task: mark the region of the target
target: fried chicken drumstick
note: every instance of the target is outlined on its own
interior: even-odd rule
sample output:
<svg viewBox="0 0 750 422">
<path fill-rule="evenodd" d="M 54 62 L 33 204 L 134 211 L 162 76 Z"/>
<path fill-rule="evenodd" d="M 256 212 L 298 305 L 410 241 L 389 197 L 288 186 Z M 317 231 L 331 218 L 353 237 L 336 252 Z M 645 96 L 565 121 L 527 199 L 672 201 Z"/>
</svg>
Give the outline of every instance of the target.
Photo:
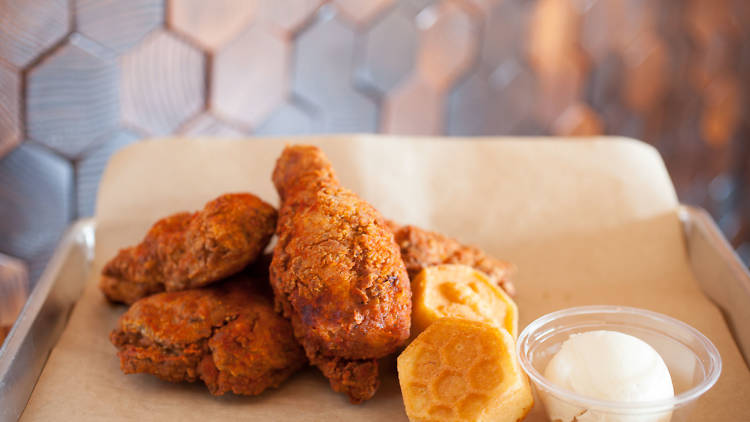
<svg viewBox="0 0 750 422">
<path fill-rule="evenodd" d="M 329 380 L 333 390 L 347 394 L 353 404 L 372 398 L 379 384 L 377 359 L 393 352 L 409 338 L 411 303 L 410 283 L 399 250 L 385 221 L 375 209 L 352 192 L 340 186 L 330 163 L 320 150 L 311 146 L 293 146 L 285 148 L 273 171 L 273 181 L 281 198 L 277 231 L 279 237 L 270 268 L 270 279 L 277 305 L 292 322 L 295 335 L 304 348 L 311 363 L 317 366 Z"/>
<path fill-rule="evenodd" d="M 208 203 L 203 210 L 193 213 L 178 213 L 156 222 L 139 245 L 120 250 L 117 256 L 105 265 L 99 287 L 110 301 L 130 304 L 143 297 L 163 291 L 175 291 L 199 287 L 224 278 L 238 272 L 258 257 L 266 246 L 274 232 L 277 215 L 275 208 L 249 193 L 224 194 Z"/>
<path fill-rule="evenodd" d="M 412 279 L 425 267 L 443 264 L 460 264 L 470 266 L 487 274 L 492 281 L 496 283 L 510 295 L 515 294 L 515 289 L 509 277 L 514 267 L 510 264 L 487 255 L 481 250 L 475 247 L 461 244 L 456 240 L 439 233 L 428 231 L 412 225 L 399 226 L 389 220 L 389 225 L 394 234 L 395 239 L 401 250 L 401 255 L 409 274 Z"/>
<path fill-rule="evenodd" d="M 110 335 L 111 342 L 118 348 L 122 371 L 127 374 L 138 373 L 150 373 L 161 379 L 173 382 L 202 380 L 213 395 L 220 395 L 230 391 L 236 394 L 256 395 L 270 387 L 276 387 L 307 362 L 304 352 L 294 338 L 290 323 L 274 311 L 270 298 L 255 291 L 249 278 L 237 275 L 233 280 L 198 289 L 162 293 L 139 300 L 120 318 L 118 327 Z"/>
</svg>

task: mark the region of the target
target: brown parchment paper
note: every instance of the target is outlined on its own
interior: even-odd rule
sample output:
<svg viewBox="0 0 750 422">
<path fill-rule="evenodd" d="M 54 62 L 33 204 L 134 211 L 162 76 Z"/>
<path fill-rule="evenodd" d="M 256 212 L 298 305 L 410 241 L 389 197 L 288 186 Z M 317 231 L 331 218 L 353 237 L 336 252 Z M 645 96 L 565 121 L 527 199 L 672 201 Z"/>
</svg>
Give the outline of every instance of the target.
<svg viewBox="0 0 750 422">
<path fill-rule="evenodd" d="M 273 203 L 279 203 L 269 176 L 284 143 L 301 142 L 320 145 L 333 162 L 342 182 L 376 206 L 386 217 L 444 232 L 516 264 L 521 327 L 547 312 L 572 306 L 590 304 L 619 304 L 645 308 L 677 317 L 705 333 L 721 351 L 724 367 L 720 381 L 695 407 L 694 420 L 731 421 L 750 420 L 750 374 L 718 310 L 700 290 L 689 269 L 680 225 L 676 214 L 677 200 L 665 167 L 655 150 L 645 144 L 625 139 L 561 141 L 545 139 L 442 139 L 354 136 L 234 141 L 216 139 L 147 141 L 126 148 L 112 159 L 101 183 L 97 206 L 97 238 L 94 273 L 72 314 L 66 330 L 49 359 L 22 418 L 26 420 L 170 420 L 193 421 L 216 420 L 377 420 L 406 421 L 392 359 L 384 361 L 382 386 L 374 399 L 360 406 L 350 405 L 343 395 L 332 393 L 325 379 L 313 369 L 303 371 L 277 389 L 253 398 L 231 396 L 211 397 L 202 384 L 169 384 L 148 375 L 123 375 L 108 335 L 125 307 L 108 305 L 96 287 L 99 270 L 118 248 L 138 242 L 153 221 L 175 211 L 197 209 L 213 197 L 229 191 L 250 191 Z M 545 420 L 539 403 L 527 421 Z"/>
</svg>

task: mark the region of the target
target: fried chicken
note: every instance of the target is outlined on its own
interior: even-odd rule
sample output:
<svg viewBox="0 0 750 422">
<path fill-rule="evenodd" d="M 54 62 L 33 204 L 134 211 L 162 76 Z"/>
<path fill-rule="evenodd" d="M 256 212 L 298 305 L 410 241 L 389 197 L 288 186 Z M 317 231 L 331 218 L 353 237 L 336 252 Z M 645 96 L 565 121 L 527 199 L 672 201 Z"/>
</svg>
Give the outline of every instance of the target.
<svg viewBox="0 0 750 422">
<path fill-rule="evenodd" d="M 120 319 L 118 327 L 109 337 L 118 350 L 122 371 L 127 374 L 150 373 L 164 380 L 173 382 L 202 380 L 213 395 L 220 395 L 230 391 L 236 394 L 256 395 L 270 387 L 276 387 L 307 362 L 303 350 L 294 338 L 290 323 L 275 312 L 270 298 L 255 291 L 251 280 L 244 276 L 235 276 L 232 280 L 197 289 L 157 294 L 137 301 Z"/>
<path fill-rule="evenodd" d="M 240 271 L 260 255 L 273 235 L 277 214 L 274 208 L 254 195 L 247 193 L 223 195 L 207 203 L 203 210 L 193 213 L 178 213 L 156 222 L 139 245 L 120 250 L 117 256 L 107 263 L 102 272 L 100 288 L 110 301 L 130 304 L 143 297 L 163 291 L 176 291 L 199 287 L 224 278 Z"/>
<path fill-rule="evenodd" d="M 295 335 L 304 348 L 309 360 L 322 371 L 335 391 L 346 393 L 353 404 L 372 398 L 379 385 L 377 359 L 393 352 L 409 338 L 411 306 L 411 294 L 408 276 L 395 241 L 383 218 L 375 209 L 352 192 L 340 186 L 330 163 L 320 150 L 311 146 L 293 146 L 285 148 L 274 169 L 273 180 L 281 198 L 277 230 L 278 238 L 270 268 L 270 281 L 275 294 L 277 307 L 291 320 Z"/>
<path fill-rule="evenodd" d="M 409 274 L 412 279 L 425 267 L 443 264 L 458 264 L 467 265 L 485 273 L 511 296 L 515 293 L 515 289 L 509 277 L 513 269 L 512 265 L 489 256 L 476 247 L 463 245 L 456 240 L 435 232 L 428 231 L 412 225 L 399 226 L 389 220 L 388 225 L 394 233 L 395 239 L 400 248 L 402 258 Z"/>
</svg>

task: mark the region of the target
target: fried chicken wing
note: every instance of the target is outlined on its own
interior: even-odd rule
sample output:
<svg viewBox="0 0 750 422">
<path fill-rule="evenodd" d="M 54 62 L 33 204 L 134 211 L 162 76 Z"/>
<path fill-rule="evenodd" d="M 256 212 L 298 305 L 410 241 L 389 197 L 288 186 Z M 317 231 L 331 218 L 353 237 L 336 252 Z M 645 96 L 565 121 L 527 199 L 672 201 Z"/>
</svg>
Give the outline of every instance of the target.
<svg viewBox="0 0 750 422">
<path fill-rule="evenodd" d="M 268 243 L 275 229 L 277 214 L 274 208 L 254 195 L 247 193 L 223 195 L 207 203 L 203 210 L 193 213 L 178 213 L 156 222 L 139 245 L 120 250 L 117 256 L 107 263 L 102 272 L 100 288 L 110 301 L 130 304 L 143 297 L 163 291 L 175 291 L 199 287 L 237 273 L 259 256 Z"/>
<path fill-rule="evenodd" d="M 202 380 L 213 395 L 220 395 L 230 391 L 236 394 L 256 395 L 268 388 L 277 386 L 307 362 L 303 350 L 294 338 L 290 323 L 274 311 L 270 298 L 255 291 L 249 278 L 237 275 L 233 280 L 198 289 L 161 293 L 139 300 L 120 318 L 118 327 L 109 337 L 118 350 L 122 371 L 127 374 L 150 373 L 164 380 L 173 382 Z"/>
<path fill-rule="evenodd" d="M 311 363 L 317 366 L 329 380 L 333 389 L 347 394 L 354 404 L 373 397 L 378 385 L 377 359 L 393 352 L 409 338 L 411 303 L 411 294 L 408 276 L 393 236 L 381 215 L 371 206 L 352 192 L 340 186 L 330 163 L 320 150 L 311 146 L 293 146 L 285 148 L 274 169 L 273 180 L 281 198 L 277 230 L 278 238 L 270 268 L 270 278 L 277 305 L 292 322 L 295 335 L 304 348 Z"/>
<path fill-rule="evenodd" d="M 510 295 L 515 294 L 515 289 L 509 277 L 513 268 L 511 264 L 505 262 L 486 255 L 483 251 L 475 247 L 463 245 L 456 240 L 438 233 L 429 231 L 410 225 L 401 226 L 389 221 L 389 226 L 394 233 L 395 239 L 400 248 L 402 258 L 409 274 L 412 279 L 425 267 L 443 264 L 460 264 L 470 266 L 487 274 L 492 281 L 496 283 Z"/>
</svg>

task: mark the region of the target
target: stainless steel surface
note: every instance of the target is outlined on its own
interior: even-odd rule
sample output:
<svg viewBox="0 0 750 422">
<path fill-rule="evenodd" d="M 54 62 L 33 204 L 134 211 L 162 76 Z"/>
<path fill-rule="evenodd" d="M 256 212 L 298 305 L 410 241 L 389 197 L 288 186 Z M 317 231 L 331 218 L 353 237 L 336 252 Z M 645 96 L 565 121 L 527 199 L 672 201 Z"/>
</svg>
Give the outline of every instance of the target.
<svg viewBox="0 0 750 422">
<path fill-rule="evenodd" d="M 16 421 L 22 413 L 49 354 L 57 341 L 65 326 L 71 309 L 81 294 L 93 259 L 95 235 L 95 225 L 92 219 L 80 220 L 69 228 L 67 232 L 35 287 L 4 344 L 0 350 L 0 422 Z"/>
<path fill-rule="evenodd" d="M 680 214 L 686 239 L 688 257 L 695 277 L 708 297 L 720 308 L 746 363 L 750 367 L 750 274 L 731 247 L 709 214 L 704 210 L 699 208 L 683 206 Z"/>
<path fill-rule="evenodd" d="M 27 268 L 23 261 L 0 253 L 0 326 L 8 326 L 13 324 L 16 320 L 29 295 L 29 278 Z"/>
<path fill-rule="evenodd" d="M 46 360 L 64 328 L 70 311 L 82 292 L 93 258 L 95 238 L 95 224 L 92 219 L 80 220 L 69 229 L 23 310 L 5 345 L 0 351 L 0 422 L 17 420 L 22 413 Z M 731 248 L 707 212 L 702 209 L 684 206 L 679 211 L 685 235 L 688 255 L 695 277 L 708 297 L 720 307 L 746 360 L 750 364 L 750 296 L 750 275 Z"/>
</svg>

